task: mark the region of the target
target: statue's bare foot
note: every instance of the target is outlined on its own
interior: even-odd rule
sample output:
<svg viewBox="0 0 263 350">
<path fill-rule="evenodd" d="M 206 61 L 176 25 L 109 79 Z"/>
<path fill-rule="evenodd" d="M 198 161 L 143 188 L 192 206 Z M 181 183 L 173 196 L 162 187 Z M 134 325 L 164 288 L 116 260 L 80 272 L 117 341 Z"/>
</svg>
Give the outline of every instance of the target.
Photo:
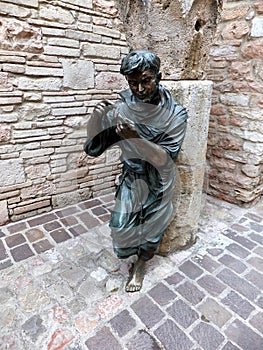
<svg viewBox="0 0 263 350">
<path fill-rule="evenodd" d="M 142 287 L 142 285 L 145 273 L 145 261 L 138 259 L 136 263 L 132 266 L 128 280 L 125 288 L 126 292 L 135 292 L 140 291 L 140 290 Z"/>
</svg>

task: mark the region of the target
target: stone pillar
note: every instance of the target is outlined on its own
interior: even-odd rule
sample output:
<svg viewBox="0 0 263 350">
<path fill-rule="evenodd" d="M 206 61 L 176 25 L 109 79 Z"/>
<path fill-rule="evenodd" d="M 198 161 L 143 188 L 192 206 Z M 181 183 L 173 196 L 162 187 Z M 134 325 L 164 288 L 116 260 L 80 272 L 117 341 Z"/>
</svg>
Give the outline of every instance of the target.
<svg viewBox="0 0 263 350">
<path fill-rule="evenodd" d="M 165 234 L 161 243 L 160 250 L 160 255 L 166 255 L 170 252 L 186 248 L 195 242 L 200 213 L 203 184 L 206 161 L 207 138 L 211 101 L 212 85 L 212 81 L 200 81 L 194 80 L 192 81 L 162 81 L 163 85 L 169 89 L 177 101 L 187 109 L 189 117 L 186 135 L 179 157 L 176 163 L 176 182 L 173 201 L 174 207 L 174 211 L 171 222 Z"/>
</svg>

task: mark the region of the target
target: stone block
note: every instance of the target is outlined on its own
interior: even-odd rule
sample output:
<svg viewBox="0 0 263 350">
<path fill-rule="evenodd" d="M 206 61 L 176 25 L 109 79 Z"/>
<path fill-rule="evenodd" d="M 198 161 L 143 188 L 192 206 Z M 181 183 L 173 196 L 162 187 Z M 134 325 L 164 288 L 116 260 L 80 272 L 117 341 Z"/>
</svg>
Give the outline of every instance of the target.
<svg viewBox="0 0 263 350">
<path fill-rule="evenodd" d="M 263 39 L 256 39 L 252 41 L 250 41 L 244 44 L 241 50 L 242 54 L 243 57 L 249 59 L 253 58 L 256 59 L 263 59 Z"/>
<path fill-rule="evenodd" d="M 0 124 L 0 143 L 2 142 L 6 142 L 10 141 L 11 137 L 11 128 L 9 126 L 3 125 Z"/>
<path fill-rule="evenodd" d="M 45 46 L 44 49 L 44 53 L 48 55 L 54 56 L 69 57 L 79 57 L 80 55 L 80 49 L 72 48 L 68 48 L 57 46 L 53 46 L 49 45 L 51 46 Z"/>
<path fill-rule="evenodd" d="M 44 18 L 43 19 L 61 23 L 71 24 L 74 22 L 74 18 L 73 14 L 69 11 L 57 6 L 47 5 L 43 4 L 40 8 L 39 13 L 40 18 Z"/>
<path fill-rule="evenodd" d="M 82 60 L 78 60 L 62 59 L 61 61 L 63 66 L 64 74 L 63 82 L 63 86 L 73 89 L 85 89 L 94 88 L 94 66 L 92 61 Z"/>
<path fill-rule="evenodd" d="M 254 37 L 263 37 L 263 18 L 257 17 L 252 20 L 251 36 Z"/>
<path fill-rule="evenodd" d="M 61 90 L 62 84 L 62 83 L 61 79 L 57 78 L 36 78 L 20 77 L 17 79 L 18 87 L 21 90 L 27 90 L 48 91 L 57 91 Z"/>
<path fill-rule="evenodd" d="M 197 230 L 200 213 L 204 174 L 206 159 L 208 125 L 211 99 L 212 85 L 211 81 L 192 81 L 170 82 L 165 81 L 164 84 L 172 93 L 177 100 L 187 109 L 189 118 L 186 135 L 183 144 L 181 152 L 176 164 L 176 181 L 173 200 L 174 211 L 171 222 L 163 238 L 160 248 L 160 254 L 165 255 L 171 252 L 179 249 L 183 249 L 194 243 Z"/>
<path fill-rule="evenodd" d="M 120 58 L 120 48 L 109 45 L 97 44 L 91 44 L 87 43 L 89 44 L 83 44 L 83 55 L 89 57 L 102 58 L 111 59 L 115 59 L 119 60 Z"/>
<path fill-rule="evenodd" d="M 9 216 L 8 211 L 7 202 L 6 200 L 2 200 L 1 202 L 0 200 L 0 226 L 5 225 L 9 220 Z"/>
<path fill-rule="evenodd" d="M 96 81 L 95 79 L 97 89 L 111 89 L 120 91 L 121 90 L 127 87 L 127 82 L 125 78 L 119 73 L 109 72 L 100 72 L 96 77 Z"/>
<path fill-rule="evenodd" d="M 62 77 L 63 75 L 63 70 L 58 68 L 39 67 L 31 66 L 26 66 L 25 73 L 26 75 L 35 76 L 55 76 Z"/>
<path fill-rule="evenodd" d="M 20 50 L 39 53 L 43 50 L 42 38 L 40 29 L 34 27 L 27 24 L 23 22 L 11 20 L 2 20 L 2 25 L 0 28 L 0 48 L 11 50 Z M 17 6 L 12 4 L 5 4 L 1 3 L 1 10 L 6 9 L 10 6 L 11 15 L 16 17 L 15 12 L 18 13 L 17 17 L 20 18 L 25 16 L 26 17 L 30 14 L 30 10 L 24 7 Z"/>
<path fill-rule="evenodd" d="M 25 177 L 22 159 L 11 159 L 9 160 L 1 160 L 0 176 L 1 182 L 1 187 L 13 185 L 25 182 Z"/>
</svg>

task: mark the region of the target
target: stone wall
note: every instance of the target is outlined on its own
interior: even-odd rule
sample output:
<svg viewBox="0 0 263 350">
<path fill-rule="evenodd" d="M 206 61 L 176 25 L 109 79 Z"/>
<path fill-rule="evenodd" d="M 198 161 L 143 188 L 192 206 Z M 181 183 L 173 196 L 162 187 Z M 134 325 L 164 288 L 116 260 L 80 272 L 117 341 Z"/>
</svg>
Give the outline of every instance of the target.
<svg viewBox="0 0 263 350">
<path fill-rule="evenodd" d="M 210 53 L 210 58 L 208 66 L 208 78 L 214 81 L 213 103 L 211 111 L 208 146 L 208 152 L 209 172 L 207 177 L 206 186 L 208 193 L 231 202 L 241 205 L 250 205 L 259 199 L 263 191 L 263 67 L 263 1 L 224 1 L 222 17 L 217 30 L 216 39 Z"/>
<path fill-rule="evenodd" d="M 73 0 L 53 1 L 31 0 L 1 0 L 0 13 L 0 163 L 0 224 L 50 210 L 54 207 L 61 206 L 112 191 L 116 176 L 119 172 L 118 153 L 116 149 L 110 150 L 98 159 L 92 159 L 85 156 L 82 151 L 86 133 L 85 124 L 87 115 L 96 103 L 103 98 L 115 99 L 119 90 L 124 86 L 125 82 L 118 72 L 121 57 L 128 52 L 125 37 L 118 29 L 119 23 L 113 1 L 97 0 Z"/>
</svg>

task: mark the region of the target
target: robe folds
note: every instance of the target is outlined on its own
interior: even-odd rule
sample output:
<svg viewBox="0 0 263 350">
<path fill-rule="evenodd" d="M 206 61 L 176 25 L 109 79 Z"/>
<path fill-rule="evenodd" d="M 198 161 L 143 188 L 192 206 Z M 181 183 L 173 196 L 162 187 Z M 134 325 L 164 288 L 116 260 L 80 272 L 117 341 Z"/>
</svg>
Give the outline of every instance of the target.
<svg viewBox="0 0 263 350">
<path fill-rule="evenodd" d="M 159 243 L 172 215 L 172 200 L 175 177 L 174 163 L 177 158 L 180 149 L 186 132 L 187 114 L 186 109 L 176 102 L 167 89 L 159 85 L 160 101 L 158 105 L 143 103 L 136 99 L 129 88 L 120 93 L 121 100 L 117 101 L 115 105 L 108 108 L 99 120 L 99 131 L 94 135 L 88 132 L 89 136 L 84 146 L 85 152 L 91 156 L 100 156 L 107 148 L 117 145 L 121 148 L 121 159 L 123 166 L 115 198 L 115 205 L 111 215 L 110 224 L 114 251 L 119 258 L 124 258 L 135 254 L 139 255 L 148 250 L 157 251 Z M 151 158 L 146 156 L 143 151 L 143 144 L 144 140 L 150 141 L 164 149 L 167 153 L 167 159 L 164 165 L 157 166 L 152 163 Z M 115 128 L 121 118 L 134 126 L 141 138 L 136 143 L 131 139 L 123 139 L 115 133 Z"/>
</svg>

